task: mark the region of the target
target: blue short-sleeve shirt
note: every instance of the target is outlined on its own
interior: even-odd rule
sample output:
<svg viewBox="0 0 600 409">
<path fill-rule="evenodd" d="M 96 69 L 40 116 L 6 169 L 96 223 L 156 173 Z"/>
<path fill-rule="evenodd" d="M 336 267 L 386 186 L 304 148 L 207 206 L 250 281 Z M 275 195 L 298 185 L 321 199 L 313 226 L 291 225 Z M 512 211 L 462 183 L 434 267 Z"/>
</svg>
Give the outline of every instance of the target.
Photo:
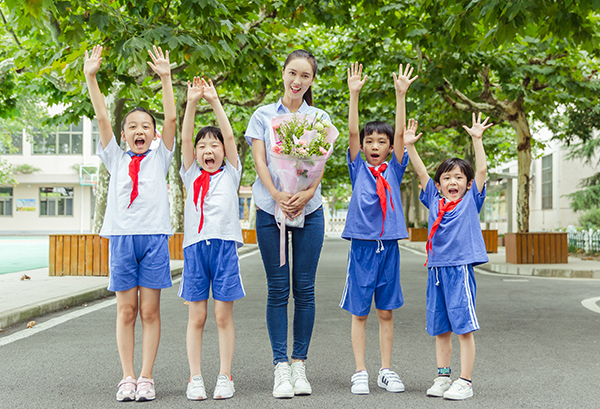
<svg viewBox="0 0 600 409">
<path fill-rule="evenodd" d="M 465 265 L 471 264 L 476 265 L 489 262 L 479 220 L 479 215 L 486 196 L 486 187 L 485 183 L 481 194 L 478 190 L 474 179 L 471 188 L 466 193 L 462 200 L 452 211 L 445 213 L 436 232 L 432 239 L 432 248 L 428 257 L 428 267 L 439 267 Z M 429 209 L 428 228 L 429 233 L 438 215 L 440 195 L 434 181 L 430 179 L 425 189 L 420 195 L 420 201 Z"/>
<path fill-rule="evenodd" d="M 397 159 L 394 151 L 386 169 L 382 175 L 389 182 L 394 209 L 390 200 L 390 194 L 386 189 L 387 205 L 386 216 L 383 235 L 381 235 L 383 215 L 379 197 L 376 190 L 376 179 L 369 169 L 369 165 L 362 157 L 360 152 L 352 162 L 348 150 L 347 159 L 352 187 L 352 194 L 346 219 L 346 224 L 342 235 L 343 239 L 380 240 L 397 240 L 407 238 L 408 234 L 405 223 L 400 190 L 400 185 L 409 160 L 407 152 L 404 152 L 401 164 Z"/>
<path fill-rule="evenodd" d="M 254 112 L 249 122 L 245 135 L 247 141 L 251 146 L 254 139 L 264 140 L 267 165 L 270 165 L 271 158 L 268 153 L 271 148 L 270 134 L 271 120 L 280 115 L 291 113 L 289 109 L 282 104 L 281 98 L 278 102 L 260 107 Z M 262 210 L 273 215 L 275 214 L 275 202 L 258 176 L 252 187 L 253 194 L 256 205 Z M 325 111 L 308 105 L 304 100 L 297 113 L 318 116 L 326 120 L 330 121 L 330 117 Z M 315 211 L 322 205 L 321 192 L 321 184 L 317 188 L 313 197 L 305 206 L 305 213 L 309 214 Z M 281 190 L 277 176 L 271 172 L 271 177 L 277 190 Z"/>
</svg>

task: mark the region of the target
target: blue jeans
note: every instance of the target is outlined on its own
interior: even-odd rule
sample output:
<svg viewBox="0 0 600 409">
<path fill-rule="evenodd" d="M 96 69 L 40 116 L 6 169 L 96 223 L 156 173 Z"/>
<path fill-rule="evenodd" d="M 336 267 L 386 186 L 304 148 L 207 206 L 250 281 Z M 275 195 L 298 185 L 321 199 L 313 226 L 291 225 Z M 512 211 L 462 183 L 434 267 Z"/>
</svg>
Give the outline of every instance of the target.
<svg viewBox="0 0 600 409">
<path fill-rule="evenodd" d="M 290 289 L 290 274 L 287 230 L 292 232 L 292 284 L 294 300 L 294 313 L 293 332 L 294 338 L 292 359 L 306 360 L 313 329 L 315 316 L 315 293 L 314 289 L 315 277 L 324 237 L 324 221 L 323 210 L 320 208 L 305 217 L 305 223 L 303 228 L 286 228 L 286 264 L 280 268 L 279 247 L 279 238 L 280 232 L 275 220 L 274 216 L 261 210 L 257 210 L 256 228 L 257 232 L 257 239 L 266 273 L 268 289 L 266 320 L 274 358 L 273 363 L 288 362 L 287 349 L 288 319 L 287 308 Z"/>
</svg>

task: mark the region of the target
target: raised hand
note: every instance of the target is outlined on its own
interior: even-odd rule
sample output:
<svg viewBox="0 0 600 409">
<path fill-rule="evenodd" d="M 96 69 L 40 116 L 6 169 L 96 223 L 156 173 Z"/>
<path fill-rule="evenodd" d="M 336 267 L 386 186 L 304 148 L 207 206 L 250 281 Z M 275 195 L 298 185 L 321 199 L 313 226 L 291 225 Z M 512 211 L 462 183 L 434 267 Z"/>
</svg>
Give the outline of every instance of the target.
<svg viewBox="0 0 600 409">
<path fill-rule="evenodd" d="M 208 83 L 203 79 L 201 79 L 204 92 L 204 99 L 209 103 L 220 100 L 219 99 L 218 94 L 213 84 L 211 79 L 210 78 Z"/>
<path fill-rule="evenodd" d="M 188 102 L 196 103 L 203 97 L 204 93 L 204 89 L 202 85 L 201 78 L 197 76 L 193 78 L 193 82 L 188 81 L 188 89 L 187 98 Z"/>
<path fill-rule="evenodd" d="M 408 64 L 407 64 L 403 74 L 403 66 L 401 63 L 399 66 L 399 72 L 397 76 L 395 72 L 393 73 L 395 89 L 397 93 L 404 94 L 406 93 L 411 83 L 415 81 L 418 77 L 418 75 L 411 78 L 413 72 L 413 68 Z"/>
<path fill-rule="evenodd" d="M 482 123 L 481 118 L 482 114 L 480 111 L 476 119 L 476 114 L 473 112 L 472 116 L 473 120 L 473 124 L 471 128 L 469 128 L 465 125 L 462 127 L 470 134 L 472 138 L 476 138 L 481 139 L 484 131 L 495 124 L 492 123 L 486 125 L 489 118 L 488 116 Z"/>
<path fill-rule="evenodd" d="M 157 74 L 161 77 L 170 76 L 171 71 L 170 66 L 169 57 L 169 53 L 170 52 L 166 51 L 165 55 L 160 47 L 153 46 L 154 53 L 150 50 L 147 50 L 153 62 L 148 62 L 148 64 L 153 70 Z"/>
<path fill-rule="evenodd" d="M 92 76 L 96 74 L 100 67 L 101 66 L 102 58 L 101 59 L 102 49 L 103 49 L 101 45 L 96 45 L 98 46 L 94 46 L 92 51 L 91 56 L 88 56 L 88 50 L 85 51 L 84 71 L 84 75 L 88 76 Z"/>
<path fill-rule="evenodd" d="M 351 93 L 359 93 L 366 81 L 367 77 L 366 75 L 361 81 L 362 71 L 362 64 L 356 62 L 353 64 L 348 69 L 348 83 L 349 89 Z"/>
<path fill-rule="evenodd" d="M 404 144 L 407 145 L 414 145 L 419 138 L 421 137 L 422 133 L 415 135 L 418 127 L 418 122 L 414 119 L 409 119 L 408 124 L 405 131 L 404 132 Z"/>
</svg>

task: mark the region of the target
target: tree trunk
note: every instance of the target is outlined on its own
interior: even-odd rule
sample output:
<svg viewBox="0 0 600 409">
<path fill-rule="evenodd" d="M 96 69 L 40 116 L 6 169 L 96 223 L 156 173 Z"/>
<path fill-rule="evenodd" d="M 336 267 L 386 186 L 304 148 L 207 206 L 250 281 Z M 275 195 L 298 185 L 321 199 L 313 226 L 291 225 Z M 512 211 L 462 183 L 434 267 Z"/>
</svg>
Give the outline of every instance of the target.
<svg viewBox="0 0 600 409">
<path fill-rule="evenodd" d="M 168 176 L 170 189 L 171 213 L 171 224 L 174 232 L 183 232 L 184 228 L 184 190 L 183 183 L 179 174 L 182 165 L 181 136 L 181 132 L 184 114 L 186 109 L 187 99 L 183 88 L 176 87 L 176 99 L 179 103 L 177 106 L 177 122 L 175 138 L 175 149 Z"/>
<path fill-rule="evenodd" d="M 236 143 L 237 151 L 242 169 L 242 173 L 240 177 L 240 181 L 246 169 L 245 168 L 245 164 L 246 156 L 248 151 L 249 145 L 245 139 L 244 135 L 242 133 L 242 135 L 236 138 Z M 238 188 L 239 190 L 239 185 Z"/>
<path fill-rule="evenodd" d="M 418 176 L 415 171 L 411 179 L 411 193 L 414 211 L 414 228 L 420 228 L 421 226 L 420 213 L 419 202 L 420 204 L 419 197 L 420 192 Z"/>
<path fill-rule="evenodd" d="M 92 229 L 92 233 L 97 234 L 100 232 L 102 226 L 107 204 L 107 197 L 110 174 L 104 164 L 102 162 L 99 169 L 99 174 L 95 198 L 95 209 Z M 121 129 L 120 125 L 122 121 L 125 99 L 115 99 L 120 90 L 120 86 L 115 86 L 110 97 L 106 98 L 107 104 L 107 108 L 113 119 L 112 124 L 113 136 L 116 137 L 121 135 Z"/>
<path fill-rule="evenodd" d="M 530 177 L 532 156 L 531 155 L 531 137 L 530 128 L 527 119 L 526 114 L 522 108 L 516 110 L 516 114 L 507 119 L 516 131 L 518 167 L 517 209 L 517 224 L 518 232 L 529 232 L 529 213 Z"/>
</svg>

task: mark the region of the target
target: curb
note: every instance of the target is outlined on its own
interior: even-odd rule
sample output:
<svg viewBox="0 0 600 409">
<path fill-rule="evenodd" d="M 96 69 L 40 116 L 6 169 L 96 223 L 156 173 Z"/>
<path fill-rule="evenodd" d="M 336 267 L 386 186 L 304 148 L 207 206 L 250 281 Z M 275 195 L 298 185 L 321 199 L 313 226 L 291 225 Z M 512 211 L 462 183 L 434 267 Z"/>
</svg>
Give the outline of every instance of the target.
<svg viewBox="0 0 600 409">
<path fill-rule="evenodd" d="M 0 312 L 0 329 L 9 327 L 13 325 L 48 313 L 53 312 L 69 307 L 77 306 L 87 302 L 107 297 L 114 296 L 114 292 L 110 291 L 106 289 L 106 283 L 93 288 L 85 290 L 69 295 L 53 298 L 30 304 L 30 305 L 10 310 L 4 312 Z M 238 254 L 241 255 L 252 251 L 258 249 L 257 244 L 248 244 L 240 248 Z M 183 266 L 171 268 L 171 276 L 174 277 L 181 275 L 183 270 Z"/>
<path fill-rule="evenodd" d="M 93 301 L 102 298 L 114 296 L 114 292 L 107 290 L 106 283 L 93 288 L 69 295 L 45 300 L 41 302 L 32 304 L 27 306 L 0 313 L 0 328 L 6 328 L 13 325 L 42 315 L 60 310 L 69 307 L 78 306 L 86 302 Z M 171 270 L 171 276 L 175 277 L 182 274 L 183 267 L 176 267 Z"/>
</svg>

